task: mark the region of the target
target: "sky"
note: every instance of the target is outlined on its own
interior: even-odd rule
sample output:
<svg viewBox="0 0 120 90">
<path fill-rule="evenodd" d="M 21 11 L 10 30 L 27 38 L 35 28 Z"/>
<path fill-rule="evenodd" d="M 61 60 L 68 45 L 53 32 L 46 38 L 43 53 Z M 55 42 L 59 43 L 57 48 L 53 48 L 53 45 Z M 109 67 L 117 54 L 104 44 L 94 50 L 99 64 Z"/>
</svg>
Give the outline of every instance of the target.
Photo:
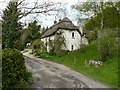
<svg viewBox="0 0 120 90">
<path fill-rule="evenodd" d="M 54 3 L 61 2 L 62 4 L 62 6 L 65 10 L 66 8 L 67 15 L 66 13 L 66 18 L 67 16 L 76 26 L 77 24 L 76 16 L 77 12 L 78 11 L 72 10 L 71 9 L 71 5 L 75 5 L 78 1 L 81 2 L 85 2 L 88 0 L 36 0 L 40 3 L 42 3 L 46 1 L 56 2 Z M 39 16 L 35 18 L 39 23 L 40 24 L 45 27 L 49 26 L 47 27 L 49 27 L 53 25 L 55 20 L 58 21 L 60 20 L 58 19 L 63 19 L 65 16 L 64 14 L 63 16 L 63 12 L 62 14 L 58 14 L 57 16 L 51 15 L 53 16 L 46 16 L 43 14 L 42 14 Z M 0 0 L 0 13 L 5 9 L 7 5 L 10 0 Z M 21 18 L 21 22 L 24 22 L 22 23 L 26 22 L 27 23 L 35 19 L 32 18 L 30 18 L 37 15 L 30 15 L 26 17 L 22 19 Z M 37 1 L 35 0 L 27 0 L 25 1 L 30 3 L 27 5 L 32 6 L 34 1 Z M 96 0 L 92 0 L 90 1 L 94 1 Z"/>
<path fill-rule="evenodd" d="M 78 1 L 76 0 L 45 0 L 41 1 L 43 0 L 38 0 L 38 2 L 42 2 L 47 1 L 56 2 L 54 3 L 61 2 L 62 4 L 66 4 L 61 6 L 64 7 L 66 9 L 67 15 L 66 15 L 69 19 L 73 21 L 73 23 L 77 24 L 75 18 L 75 14 L 74 16 L 75 12 L 76 11 L 71 10 L 71 5 L 73 5 Z M 41 25 L 46 27 L 47 25 L 49 27 L 54 24 L 54 20 L 59 21 L 60 17 L 62 19 L 66 16 L 62 15 L 59 15 L 59 19 L 56 15 L 56 18 L 54 15 L 50 16 L 41 15 L 40 17 L 36 18 L 37 21 L 38 19 L 38 21 Z M 0 14 L 2 11 L 3 10 L 5 9 L 7 5 L 10 0 L 0 0 Z M 31 17 L 33 16 L 37 16 L 35 15 L 29 15 L 29 16 L 22 19 L 21 21 L 23 22 L 27 22 L 27 23 L 31 21 Z M 32 7 L 32 2 L 36 0 L 26 0 L 27 3 L 28 1 L 30 6 L 31 5 Z"/>
</svg>

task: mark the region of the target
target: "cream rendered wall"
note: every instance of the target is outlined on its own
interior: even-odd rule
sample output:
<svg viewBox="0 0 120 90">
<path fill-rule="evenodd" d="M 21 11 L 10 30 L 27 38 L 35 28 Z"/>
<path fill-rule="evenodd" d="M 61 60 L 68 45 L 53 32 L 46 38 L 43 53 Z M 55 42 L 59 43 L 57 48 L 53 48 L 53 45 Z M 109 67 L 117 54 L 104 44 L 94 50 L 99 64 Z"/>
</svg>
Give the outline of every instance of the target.
<svg viewBox="0 0 120 90">
<path fill-rule="evenodd" d="M 63 35 L 65 39 L 66 43 L 66 47 L 63 47 L 64 50 L 67 50 L 72 51 L 72 48 L 71 48 L 73 44 L 73 50 L 76 50 L 80 48 L 81 37 L 79 33 L 77 33 L 79 32 L 75 30 L 73 31 L 61 29 L 60 28 L 58 32 L 61 31 L 63 32 Z M 74 31 L 74 38 L 72 38 L 72 34 Z"/>
<path fill-rule="evenodd" d="M 61 32 L 63 32 L 62 35 L 64 36 L 66 44 L 66 47 L 61 48 L 64 50 L 67 50 L 72 51 L 72 44 L 73 46 L 73 50 L 76 50 L 80 48 L 81 41 L 81 37 L 79 33 L 77 32 L 79 31 L 73 30 L 73 31 L 61 29 L 60 28 L 57 32 L 63 31 Z M 47 40 L 48 43 L 49 39 L 52 40 L 54 40 L 55 36 L 56 35 L 52 35 L 52 36 L 47 37 L 40 40 L 43 41 L 45 44 Z M 47 44 L 47 50 L 49 53 L 50 49 L 49 46 Z M 72 38 L 72 34 L 74 31 L 74 38 Z"/>
<path fill-rule="evenodd" d="M 48 43 L 50 39 L 51 40 L 54 40 L 54 35 L 47 37 L 41 39 L 41 41 L 45 42 L 44 43 L 45 46 L 46 41 Z M 47 43 L 47 52 L 51 51 L 50 50 L 50 48 L 48 44 Z"/>
</svg>

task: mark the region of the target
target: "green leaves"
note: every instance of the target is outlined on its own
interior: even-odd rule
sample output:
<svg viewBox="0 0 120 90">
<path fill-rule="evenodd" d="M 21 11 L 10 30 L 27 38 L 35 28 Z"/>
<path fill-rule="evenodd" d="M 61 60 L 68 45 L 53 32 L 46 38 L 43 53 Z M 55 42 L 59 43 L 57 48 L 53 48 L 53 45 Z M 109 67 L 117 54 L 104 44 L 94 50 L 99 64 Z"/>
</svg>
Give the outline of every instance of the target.
<svg viewBox="0 0 120 90">
<path fill-rule="evenodd" d="M 83 28 L 84 32 L 89 32 L 87 33 L 86 34 L 87 38 L 88 36 L 89 42 L 90 42 L 96 39 L 96 37 L 95 32 L 97 35 L 97 31 L 102 30 L 100 29 L 113 28 L 120 28 L 120 17 L 119 6 L 120 2 L 88 2 L 90 1 L 82 3 L 77 3 L 76 5 L 72 6 L 72 8 L 78 11 L 78 15 L 77 19 L 79 23 L 80 24 L 84 27 Z M 84 24 L 81 24 L 82 22 Z M 83 16 L 85 17 L 82 17 Z"/>
<path fill-rule="evenodd" d="M 116 33 L 113 28 L 113 30 L 107 29 L 103 29 L 105 30 L 99 31 L 98 36 L 98 49 L 101 55 L 101 57 L 102 61 L 106 61 L 108 57 L 112 55 L 114 53 L 113 50 L 114 52 L 117 48 L 117 42 L 115 39 L 116 34 L 115 36 Z"/>
<path fill-rule="evenodd" d="M 23 42 L 26 46 L 26 43 L 31 43 L 29 42 L 33 41 L 37 39 L 41 39 L 40 38 L 41 35 L 39 31 L 40 31 L 41 25 L 37 25 L 37 21 L 36 20 L 30 23 L 29 24 L 27 28 L 23 30 L 22 34 L 23 33 L 21 36 L 21 42 Z"/>
<path fill-rule="evenodd" d="M 91 19 L 84 25 L 83 30 L 87 30 L 89 32 L 86 34 L 89 34 L 89 39 L 92 38 L 90 37 L 95 35 L 92 34 L 91 36 L 91 32 L 89 31 L 96 32 L 96 36 L 97 34 L 97 30 L 98 32 L 101 28 L 101 14 L 103 15 L 103 22 L 102 20 L 103 24 L 103 29 L 110 28 L 115 28 L 113 29 L 119 28 L 120 24 L 119 20 L 120 18 L 119 11 L 117 11 L 117 8 L 113 7 L 106 7 L 103 11 L 103 12 L 98 15 L 95 17 Z M 92 37 L 93 39 L 96 37 Z"/>
<path fill-rule="evenodd" d="M 3 45 L 2 44 L 3 48 L 14 48 L 14 43 L 19 39 L 20 35 L 19 29 L 20 31 L 22 29 L 21 24 L 20 22 L 19 24 L 19 18 L 18 20 L 20 11 L 18 9 L 17 3 L 19 2 L 9 2 L 8 6 L 7 7 L 3 12 L 2 20 L 3 18 L 2 23 L 2 39 L 3 43 L 2 41 Z"/>
<path fill-rule="evenodd" d="M 2 85 L 3 89 L 10 88 L 22 88 L 17 86 L 24 84 L 25 83 L 26 83 L 30 82 L 31 74 L 29 74 L 29 71 L 28 73 L 25 66 L 25 62 L 23 56 L 20 52 L 19 50 L 13 49 L 4 49 L 2 52 L 2 58 L 3 56 L 2 61 L 2 78 L 3 80 Z"/>
<path fill-rule="evenodd" d="M 64 47 L 66 47 L 65 39 L 63 35 L 62 36 L 63 32 L 61 31 L 57 32 L 55 35 L 55 39 L 53 40 L 49 40 L 48 44 L 50 48 L 49 54 L 51 55 L 62 56 L 65 51 L 65 53 L 68 52 L 61 49 Z"/>
</svg>

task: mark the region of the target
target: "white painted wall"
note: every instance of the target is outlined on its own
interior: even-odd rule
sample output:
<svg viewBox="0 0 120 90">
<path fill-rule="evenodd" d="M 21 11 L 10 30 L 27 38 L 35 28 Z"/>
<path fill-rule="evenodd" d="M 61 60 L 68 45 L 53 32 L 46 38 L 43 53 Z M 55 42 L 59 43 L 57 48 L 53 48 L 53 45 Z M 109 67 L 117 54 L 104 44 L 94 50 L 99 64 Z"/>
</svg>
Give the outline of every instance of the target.
<svg viewBox="0 0 120 90">
<path fill-rule="evenodd" d="M 73 31 L 61 29 L 60 28 L 58 32 L 61 31 L 63 32 L 63 35 L 65 39 L 66 43 L 66 47 L 63 47 L 64 50 L 67 50 L 72 51 L 72 44 L 73 46 L 73 50 L 76 50 L 80 48 L 80 43 L 81 37 L 79 33 L 77 33 L 79 32 L 75 30 Z M 72 38 L 72 33 L 74 33 L 74 38 Z"/>
<path fill-rule="evenodd" d="M 41 41 L 45 42 L 44 43 L 45 46 L 46 41 L 48 43 L 50 39 L 51 40 L 54 40 L 54 35 L 47 37 L 41 39 Z M 50 48 L 48 44 L 47 43 L 47 52 L 51 51 L 50 50 Z"/>
<path fill-rule="evenodd" d="M 64 50 L 67 50 L 72 51 L 72 44 L 73 46 L 73 50 L 76 50 L 80 48 L 81 41 L 81 37 L 79 33 L 77 33 L 79 32 L 75 30 L 73 31 L 61 29 L 60 29 L 56 32 L 62 31 L 63 32 L 62 35 L 64 36 L 66 43 L 66 47 L 61 48 Z M 45 42 L 47 41 L 48 42 L 50 38 L 50 40 L 54 40 L 55 36 L 54 35 L 52 36 L 41 39 L 44 43 Z M 48 45 L 47 46 L 47 51 L 49 52 L 50 49 Z M 74 38 L 72 38 L 72 34 L 74 31 Z"/>
</svg>

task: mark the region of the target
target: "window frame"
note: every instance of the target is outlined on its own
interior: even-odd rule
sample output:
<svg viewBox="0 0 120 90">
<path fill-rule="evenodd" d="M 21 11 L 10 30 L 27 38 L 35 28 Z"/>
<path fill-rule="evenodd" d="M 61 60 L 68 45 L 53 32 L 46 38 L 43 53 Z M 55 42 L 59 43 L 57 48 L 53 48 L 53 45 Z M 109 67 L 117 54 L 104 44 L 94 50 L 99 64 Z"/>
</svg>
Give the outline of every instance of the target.
<svg viewBox="0 0 120 90">
<path fill-rule="evenodd" d="M 75 39 L 75 34 L 76 33 L 72 32 L 72 39 Z"/>
<path fill-rule="evenodd" d="M 71 51 L 75 50 L 74 49 L 74 45 L 71 45 Z"/>
</svg>

